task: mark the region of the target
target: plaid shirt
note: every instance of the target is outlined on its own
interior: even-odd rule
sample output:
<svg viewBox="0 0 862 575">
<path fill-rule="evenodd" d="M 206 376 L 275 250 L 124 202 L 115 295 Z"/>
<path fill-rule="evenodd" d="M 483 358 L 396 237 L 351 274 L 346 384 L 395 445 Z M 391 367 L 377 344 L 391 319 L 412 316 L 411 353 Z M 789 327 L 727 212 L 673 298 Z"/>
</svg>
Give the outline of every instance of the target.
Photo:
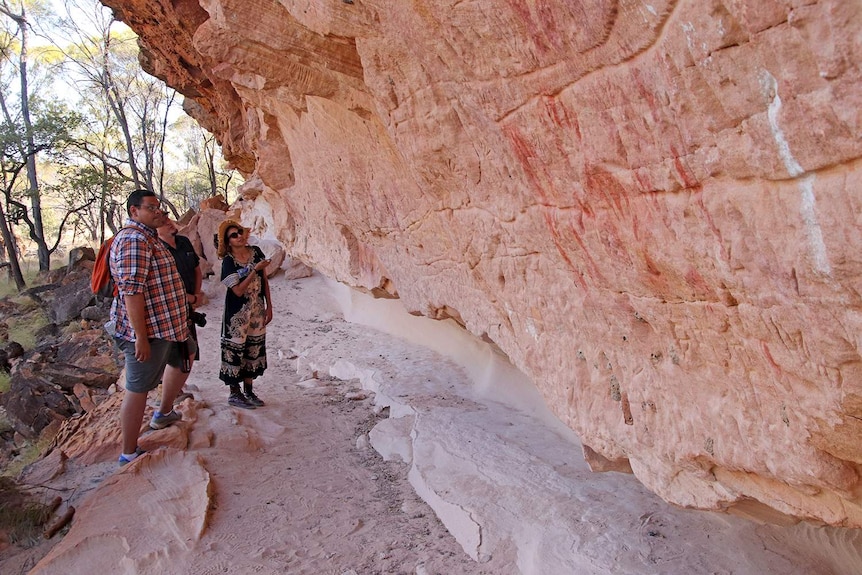
<svg viewBox="0 0 862 575">
<path fill-rule="evenodd" d="M 171 254 L 158 238 L 155 231 L 135 220 L 128 220 L 123 228 L 117 233 L 110 250 L 110 265 L 111 273 L 119 292 L 112 305 L 111 317 L 116 323 L 116 337 L 130 341 L 136 341 L 136 335 L 129 320 L 124 296 L 144 293 L 147 337 L 172 341 L 184 341 L 189 338 L 188 319 L 188 307 L 186 303 L 186 291 Z"/>
</svg>

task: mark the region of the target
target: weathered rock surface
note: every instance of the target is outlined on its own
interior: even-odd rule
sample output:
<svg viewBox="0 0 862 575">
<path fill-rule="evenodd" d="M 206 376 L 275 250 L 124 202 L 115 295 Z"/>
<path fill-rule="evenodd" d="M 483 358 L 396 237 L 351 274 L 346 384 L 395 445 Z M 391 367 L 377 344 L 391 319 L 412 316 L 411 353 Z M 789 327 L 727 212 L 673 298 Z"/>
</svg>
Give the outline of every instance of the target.
<svg viewBox="0 0 862 575">
<path fill-rule="evenodd" d="M 45 321 L 49 322 L 31 331 L 36 344 L 34 349 L 27 349 L 20 343 L 13 341 L 6 343 L 0 351 L 0 370 L 9 372 L 10 381 L 9 390 L 0 393 L 0 406 L 9 424 L 21 437 L 32 440 L 53 435 L 68 417 L 91 411 L 107 396 L 106 389 L 116 382 L 120 374 L 119 352 L 102 327 L 108 313 L 109 300 L 94 298 L 90 285 L 93 252 L 92 248 L 76 248 L 70 251 L 70 265 L 53 270 L 43 277 L 48 283 L 33 287 L 23 292 L 23 298 L 4 298 L 0 303 L 0 341 L 8 341 L 10 323 L 19 326 L 36 326 Z M 12 441 L 0 441 L 0 457 L 17 452 L 18 446 L 12 437 Z"/>
<path fill-rule="evenodd" d="M 74 529 L 31 571 L 35 574 L 68 573 L 69 566 L 81 565 L 100 573 L 117 572 L 118 566 L 128 572 L 153 572 L 146 569 L 157 557 L 188 549 L 198 540 L 206 525 L 207 511 L 212 502 L 210 477 L 198 455 L 175 450 L 159 450 L 138 464 L 130 466 L 106 480 L 100 487 L 99 497 L 90 497 L 76 514 L 85 518 L 76 522 Z M 99 517 L 114 516 L 115 522 L 107 523 Z M 127 512 L 119 515 L 114 513 L 117 508 L 124 508 Z M 131 534 L 134 545 L 130 544 L 126 533 Z"/>
<path fill-rule="evenodd" d="M 121 371 L 117 352 L 101 327 L 74 333 L 61 343 L 41 345 L 37 350 L 24 354 L 11 368 L 10 389 L 5 393 L 0 394 L 0 401 L 16 431 L 27 437 L 36 437 L 51 423 L 60 424 L 66 418 L 76 413 L 91 411 L 94 404 L 103 398 L 93 398 L 92 390 L 104 390 L 116 383 Z"/>
<path fill-rule="evenodd" d="M 223 0 L 190 1 L 102 0 L 141 35 L 144 66 L 186 95 L 186 110 L 217 135 L 229 160 L 247 175 L 241 217 L 259 236 L 277 238 L 293 256 L 333 278 L 379 295 L 399 295 L 410 310 L 432 317 L 452 317 L 472 332 L 494 341 L 537 385 L 556 414 L 578 433 L 599 467 L 630 468 L 647 487 L 679 505 L 720 510 L 754 498 L 786 514 L 861 528 L 862 421 L 860 242 L 860 35 L 862 4 L 833 0 L 793 3 L 753 0 L 535 2 L 423 3 Z"/>
</svg>

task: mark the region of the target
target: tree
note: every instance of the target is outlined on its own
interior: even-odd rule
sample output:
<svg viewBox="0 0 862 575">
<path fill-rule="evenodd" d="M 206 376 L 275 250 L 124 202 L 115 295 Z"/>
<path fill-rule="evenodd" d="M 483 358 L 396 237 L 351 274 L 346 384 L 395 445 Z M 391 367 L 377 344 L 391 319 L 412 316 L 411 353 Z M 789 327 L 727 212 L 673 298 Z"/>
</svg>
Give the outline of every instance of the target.
<svg viewBox="0 0 862 575">
<path fill-rule="evenodd" d="M 32 182 L 22 183 L 20 176 L 22 172 L 28 172 L 36 154 L 44 154 L 55 165 L 63 165 L 64 155 L 75 143 L 73 134 L 80 122 L 80 116 L 61 104 L 44 102 L 34 97 L 29 125 L 22 123 L 20 109 L 16 113 L 7 100 L 3 89 L 0 93 L 0 109 L 2 116 L 0 123 L 0 178 L 3 184 L 2 192 L 7 210 L 3 215 L 1 227 L 8 227 L 9 221 L 26 226 L 29 236 L 39 247 L 40 271 L 44 271 L 41 254 L 43 249 L 49 258 L 59 245 L 66 222 L 75 214 L 84 209 L 93 202 L 92 198 L 83 203 L 62 203 L 60 208 L 63 213 L 53 243 L 49 247 L 42 211 L 41 195 L 46 190 L 38 189 L 39 201 L 36 208 L 31 202 L 29 211 L 25 200 L 33 197 Z M 4 233 L 3 238 L 7 245 L 7 252 L 14 271 L 17 264 L 17 249 L 13 252 L 16 242 Z M 16 283 L 20 289 L 23 278 L 15 277 Z M 38 222 L 31 217 L 35 212 L 40 214 Z"/>
<path fill-rule="evenodd" d="M 2 175 L 4 206 L 0 206 L 0 218 L 11 236 L 5 250 L 16 255 L 15 232 L 30 238 L 38 249 L 40 270 L 50 269 L 50 258 L 66 229 L 74 230 L 74 237 L 84 234 L 95 244 L 117 230 L 125 217 L 124 200 L 131 188 L 151 188 L 178 218 L 188 207 L 196 207 L 202 199 L 235 186 L 232 171 L 224 171 L 216 140 L 186 119 L 187 129 L 174 119 L 181 113 L 174 103 L 177 94 L 139 68 L 137 37 L 96 0 L 63 0 L 63 15 L 55 16 L 41 8 L 37 0 L 0 0 L 0 45 L 0 70 L 3 146 Z M 187 168 L 178 174 L 167 151 L 169 129 L 187 140 L 180 143 Z M 28 48 L 32 36 L 35 49 Z"/>
<path fill-rule="evenodd" d="M 202 200 L 221 194 L 227 199 L 230 191 L 237 186 L 233 179 L 235 171 L 222 169 L 225 163 L 214 135 L 207 132 L 189 116 L 183 116 L 171 125 L 171 132 L 178 145 L 179 150 L 184 167 L 174 174 L 168 185 L 175 195 L 185 198 L 186 207 L 197 208 Z"/>
<path fill-rule="evenodd" d="M 2 204 L 0 204 L 0 232 L 9 262 L 2 262 L 9 267 L 11 277 L 15 282 L 19 291 L 24 289 L 26 285 L 19 262 L 17 241 L 11 231 L 8 219 Z M 7 133 L 9 126 L 5 124 L 0 129 L 0 177 L 3 185 L 4 195 L 8 196 L 6 191 L 14 188 L 18 177 L 26 163 L 13 161 L 14 155 L 7 155 L 6 150 L 11 147 L 12 137 Z"/>
<path fill-rule="evenodd" d="M 36 166 L 38 150 L 34 138 L 33 128 L 30 110 L 30 93 L 28 69 L 30 28 L 24 2 L 19 2 L 14 10 L 7 0 L 1 0 L 0 5 L 0 13 L 14 23 L 14 31 L 5 30 L 10 35 L 18 38 L 17 67 L 19 83 L 20 115 L 18 119 L 23 127 L 20 152 L 26 162 L 26 171 L 28 182 L 28 194 L 31 210 L 31 237 L 38 247 L 39 270 L 46 271 L 50 268 L 50 252 L 45 238 L 38 176 Z M 3 52 L 4 58 L 12 62 L 15 56 L 12 50 Z M 39 4 L 33 3 L 33 7 L 40 8 Z"/>
<path fill-rule="evenodd" d="M 88 161 L 100 166 L 104 179 L 103 208 L 112 207 L 111 189 L 114 176 L 121 175 L 131 187 L 152 189 L 177 215 L 177 209 L 164 190 L 165 166 L 164 150 L 167 124 L 174 106 L 175 92 L 141 70 L 138 60 L 139 49 L 134 34 L 114 19 L 110 11 L 96 2 L 84 0 L 65 0 L 65 16 L 53 24 L 50 39 L 63 54 L 68 79 L 87 100 L 81 104 L 87 108 L 90 117 L 87 152 L 95 158 Z M 106 221 L 101 227 L 100 236 L 104 236 L 104 225 L 112 226 Z"/>
<path fill-rule="evenodd" d="M 63 205 L 55 240 L 49 245 L 42 204 L 43 184 L 37 170 L 37 157 L 41 155 L 55 165 L 61 164 L 65 153 L 74 142 L 73 134 L 80 122 L 80 116 L 72 111 L 63 103 L 34 96 L 42 86 L 41 80 L 31 87 L 30 53 L 27 48 L 30 28 L 25 5 L 21 3 L 14 12 L 7 1 L 1 1 L 0 15 L 5 16 L 0 55 L 0 178 L 5 206 L 0 212 L 0 234 L 3 238 L 12 275 L 19 289 L 24 288 L 24 280 L 20 272 L 18 243 L 10 223 L 24 225 L 30 239 L 36 244 L 40 271 L 50 270 L 50 255 L 57 249 L 66 221 L 80 208 L 67 204 Z M 38 14 L 40 6 L 33 4 Z"/>
</svg>

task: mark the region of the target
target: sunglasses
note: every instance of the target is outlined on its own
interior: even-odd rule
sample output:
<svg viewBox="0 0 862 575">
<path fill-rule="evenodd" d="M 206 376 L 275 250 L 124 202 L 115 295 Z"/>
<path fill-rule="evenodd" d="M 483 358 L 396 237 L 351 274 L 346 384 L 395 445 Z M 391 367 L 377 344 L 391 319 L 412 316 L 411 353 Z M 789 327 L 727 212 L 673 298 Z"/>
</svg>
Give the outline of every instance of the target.
<svg viewBox="0 0 862 575">
<path fill-rule="evenodd" d="M 235 239 L 242 236 L 244 232 L 240 231 L 235 231 L 230 233 L 227 237 L 230 239 Z"/>
</svg>

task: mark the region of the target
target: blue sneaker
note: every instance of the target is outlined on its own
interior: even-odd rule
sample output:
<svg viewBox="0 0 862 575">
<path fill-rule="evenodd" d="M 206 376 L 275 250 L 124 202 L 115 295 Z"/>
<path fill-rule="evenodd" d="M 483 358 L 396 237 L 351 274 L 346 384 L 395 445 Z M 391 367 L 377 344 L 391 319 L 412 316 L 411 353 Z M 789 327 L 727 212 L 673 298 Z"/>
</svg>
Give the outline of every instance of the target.
<svg viewBox="0 0 862 575">
<path fill-rule="evenodd" d="M 130 459 L 127 458 L 122 454 L 119 456 L 118 461 L 119 466 L 122 467 L 135 460 L 140 456 L 147 452 L 143 450 L 139 447 L 136 447 L 135 452 L 135 456 Z"/>
<path fill-rule="evenodd" d="M 151 429 L 158 430 L 162 429 L 178 421 L 182 420 L 182 415 L 174 410 L 170 410 L 172 411 L 164 415 L 158 412 L 154 413 L 149 425 Z"/>
</svg>

